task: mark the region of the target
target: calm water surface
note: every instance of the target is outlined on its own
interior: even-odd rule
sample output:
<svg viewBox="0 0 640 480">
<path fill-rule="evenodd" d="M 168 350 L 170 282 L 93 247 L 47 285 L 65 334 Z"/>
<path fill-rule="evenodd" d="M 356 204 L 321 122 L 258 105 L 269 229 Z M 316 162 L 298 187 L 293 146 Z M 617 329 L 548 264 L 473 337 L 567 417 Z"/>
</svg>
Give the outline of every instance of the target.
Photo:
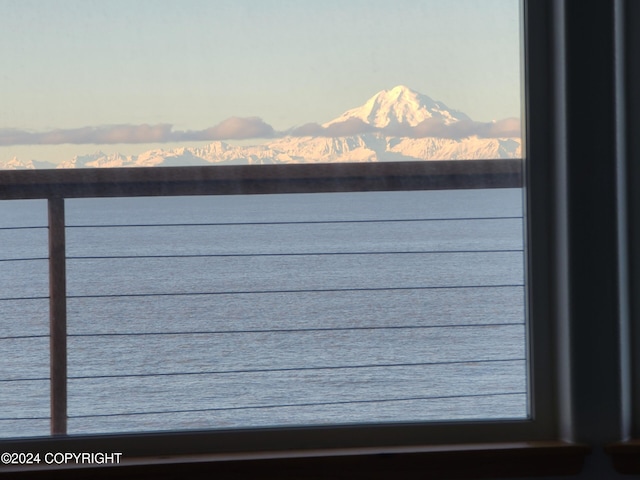
<svg viewBox="0 0 640 480">
<path fill-rule="evenodd" d="M 523 236 L 521 189 L 495 190 L 67 200 L 69 432 L 76 433 L 147 431 L 280 425 L 391 422 L 488 418 L 523 418 L 527 416 L 525 354 Z M 49 427 L 47 272 L 46 229 L 0 229 L 1 259 L 30 259 L 0 263 L 0 437 L 46 435 Z M 45 226 L 47 205 L 42 201 L 0 202 L 0 227 Z"/>
</svg>

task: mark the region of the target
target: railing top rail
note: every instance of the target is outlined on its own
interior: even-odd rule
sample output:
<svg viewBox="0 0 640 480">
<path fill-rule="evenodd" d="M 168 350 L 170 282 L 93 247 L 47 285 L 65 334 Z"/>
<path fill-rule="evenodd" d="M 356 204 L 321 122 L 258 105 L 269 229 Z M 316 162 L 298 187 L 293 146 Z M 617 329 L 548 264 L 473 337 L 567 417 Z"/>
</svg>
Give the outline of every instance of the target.
<svg viewBox="0 0 640 480">
<path fill-rule="evenodd" d="M 370 163 L 299 164 L 216 166 L 72 169 L 0 171 L 0 199 L 86 198 L 91 197 L 207 195 L 340 192 L 353 191 L 386 191 L 477 188 L 513 188 L 522 186 L 522 159 L 500 159 L 496 160 L 470 160 Z"/>
</svg>

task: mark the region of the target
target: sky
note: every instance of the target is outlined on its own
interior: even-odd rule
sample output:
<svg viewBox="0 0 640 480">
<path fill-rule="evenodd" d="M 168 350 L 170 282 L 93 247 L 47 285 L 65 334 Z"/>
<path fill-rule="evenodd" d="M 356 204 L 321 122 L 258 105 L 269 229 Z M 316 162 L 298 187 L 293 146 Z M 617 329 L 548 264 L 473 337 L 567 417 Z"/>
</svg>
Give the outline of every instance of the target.
<svg viewBox="0 0 640 480">
<path fill-rule="evenodd" d="M 284 131 L 313 122 L 324 123 L 361 104 L 381 90 L 403 84 L 481 122 L 521 117 L 520 80 L 520 0 L 0 0 L 0 161 L 12 158 L 59 161 L 94 152 L 135 154 L 160 146 L 165 148 L 202 142 L 203 132 L 217 132 L 217 136 L 258 144 L 269 130 Z M 241 128 L 246 135 L 234 135 Z"/>
</svg>

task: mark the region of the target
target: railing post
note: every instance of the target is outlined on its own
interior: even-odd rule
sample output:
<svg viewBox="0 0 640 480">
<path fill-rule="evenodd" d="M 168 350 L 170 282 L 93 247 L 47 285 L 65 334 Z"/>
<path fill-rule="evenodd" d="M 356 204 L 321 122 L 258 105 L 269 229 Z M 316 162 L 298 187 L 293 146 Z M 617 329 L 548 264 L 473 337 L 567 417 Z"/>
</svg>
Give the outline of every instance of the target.
<svg viewBox="0 0 640 480">
<path fill-rule="evenodd" d="M 51 418 L 51 435 L 66 435 L 67 431 L 67 361 L 66 262 L 65 227 L 64 198 L 48 198 L 49 251 L 49 284 L 50 332 L 50 396 Z"/>
</svg>

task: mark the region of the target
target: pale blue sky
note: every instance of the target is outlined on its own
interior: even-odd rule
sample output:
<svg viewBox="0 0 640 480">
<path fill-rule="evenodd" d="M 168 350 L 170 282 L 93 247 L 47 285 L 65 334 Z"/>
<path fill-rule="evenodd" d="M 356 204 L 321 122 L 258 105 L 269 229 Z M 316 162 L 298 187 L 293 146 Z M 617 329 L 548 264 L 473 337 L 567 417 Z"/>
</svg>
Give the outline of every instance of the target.
<svg viewBox="0 0 640 480">
<path fill-rule="evenodd" d="M 402 83 L 467 114 L 476 121 L 487 121 L 520 116 L 520 63 L 519 0 L 100 0 L 0 0 L 0 129 L 44 131 L 116 124 L 170 124 L 178 130 L 205 129 L 233 116 L 257 116 L 279 131 L 310 122 L 325 122 L 360 104 L 377 92 Z M 137 154 L 149 145 L 0 146 L 0 160 L 13 157 L 57 160 L 98 150 Z"/>
</svg>

